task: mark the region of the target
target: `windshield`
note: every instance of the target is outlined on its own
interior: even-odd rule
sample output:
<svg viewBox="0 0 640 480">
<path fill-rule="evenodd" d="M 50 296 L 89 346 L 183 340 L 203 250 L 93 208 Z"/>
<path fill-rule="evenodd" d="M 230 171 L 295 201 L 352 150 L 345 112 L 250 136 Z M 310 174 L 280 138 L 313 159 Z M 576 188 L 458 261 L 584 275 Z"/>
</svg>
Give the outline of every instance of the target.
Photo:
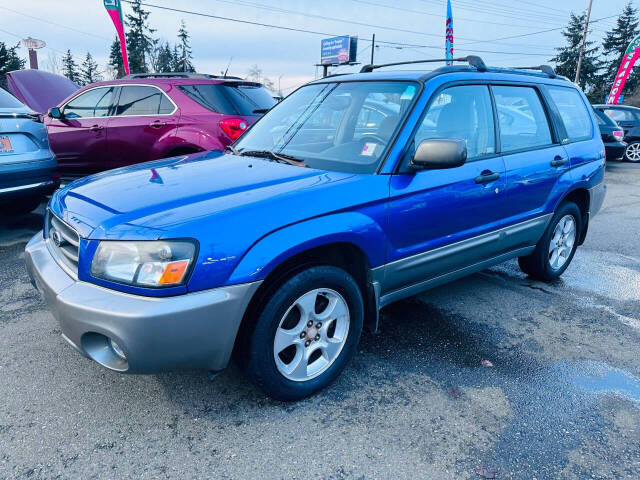
<svg viewBox="0 0 640 480">
<path fill-rule="evenodd" d="M 419 90 L 419 83 L 403 81 L 362 81 L 354 82 L 313 84 L 301 88 L 278 104 L 241 137 L 235 147 L 238 152 L 272 152 L 294 158 L 313 168 L 356 173 L 374 173 L 409 110 Z"/>
<path fill-rule="evenodd" d="M 9 93 L 1 88 L 0 89 L 0 108 L 20 108 L 24 107 L 22 103 Z"/>
<path fill-rule="evenodd" d="M 270 109 L 276 102 L 266 88 L 260 84 L 252 83 L 247 83 L 229 82 L 231 83 L 183 85 L 177 87 L 194 100 L 207 109 L 217 113 L 241 115 L 261 115 Z"/>
</svg>

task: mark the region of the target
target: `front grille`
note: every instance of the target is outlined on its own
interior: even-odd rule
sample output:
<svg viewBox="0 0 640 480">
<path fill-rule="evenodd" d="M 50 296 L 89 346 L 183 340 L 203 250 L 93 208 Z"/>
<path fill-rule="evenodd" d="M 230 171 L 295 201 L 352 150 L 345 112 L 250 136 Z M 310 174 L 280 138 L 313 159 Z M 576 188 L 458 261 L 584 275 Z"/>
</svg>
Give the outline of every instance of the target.
<svg viewBox="0 0 640 480">
<path fill-rule="evenodd" d="M 78 267 L 78 259 L 80 240 L 78 233 L 72 228 L 49 211 L 47 211 L 47 233 L 48 241 L 58 261 L 75 275 L 77 275 Z"/>
</svg>

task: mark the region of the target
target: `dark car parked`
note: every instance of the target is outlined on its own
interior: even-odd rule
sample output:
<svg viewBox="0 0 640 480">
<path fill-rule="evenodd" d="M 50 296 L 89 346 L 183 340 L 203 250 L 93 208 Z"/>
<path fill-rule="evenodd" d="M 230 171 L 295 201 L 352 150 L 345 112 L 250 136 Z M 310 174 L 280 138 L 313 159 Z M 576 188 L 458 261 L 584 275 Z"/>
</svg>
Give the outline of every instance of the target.
<svg viewBox="0 0 640 480">
<path fill-rule="evenodd" d="M 252 124 L 277 102 L 262 84 L 233 77 L 219 77 L 203 74 L 140 74 L 117 80 L 94 83 L 79 90 L 50 110 L 45 120 L 52 148 L 58 159 L 61 172 L 66 175 L 81 175 L 157 159 L 210 150 L 221 150 L 234 141 Z"/>
<path fill-rule="evenodd" d="M 640 162 L 640 108 L 622 105 L 594 105 L 594 108 L 604 113 L 618 124 L 624 130 L 624 140 L 627 144 L 624 155 L 625 159 L 631 162 Z"/>
<path fill-rule="evenodd" d="M 613 120 L 603 112 L 597 109 L 594 109 L 595 115 L 601 135 L 601 137 L 605 147 L 606 157 L 607 160 L 622 160 L 625 154 L 625 151 L 628 145 L 623 141 L 624 135 L 623 129 Z"/>
<path fill-rule="evenodd" d="M 29 109 L 9 93 L 0 88 L 0 214 L 9 215 L 17 215 L 27 213 L 38 207 L 44 196 L 52 193 L 59 185 L 56 158 L 50 149 L 46 131 L 40 115 Z"/>
</svg>

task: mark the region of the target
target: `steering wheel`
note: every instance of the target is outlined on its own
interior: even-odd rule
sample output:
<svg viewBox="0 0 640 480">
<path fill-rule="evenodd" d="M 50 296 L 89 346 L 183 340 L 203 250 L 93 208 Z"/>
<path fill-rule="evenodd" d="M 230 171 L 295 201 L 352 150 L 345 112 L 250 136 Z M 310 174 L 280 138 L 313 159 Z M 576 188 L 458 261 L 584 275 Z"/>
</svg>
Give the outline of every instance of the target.
<svg viewBox="0 0 640 480">
<path fill-rule="evenodd" d="M 361 138 L 361 142 L 365 143 L 371 140 L 372 140 L 376 143 L 384 145 L 388 142 L 388 140 L 376 134 L 367 134 Z"/>
</svg>

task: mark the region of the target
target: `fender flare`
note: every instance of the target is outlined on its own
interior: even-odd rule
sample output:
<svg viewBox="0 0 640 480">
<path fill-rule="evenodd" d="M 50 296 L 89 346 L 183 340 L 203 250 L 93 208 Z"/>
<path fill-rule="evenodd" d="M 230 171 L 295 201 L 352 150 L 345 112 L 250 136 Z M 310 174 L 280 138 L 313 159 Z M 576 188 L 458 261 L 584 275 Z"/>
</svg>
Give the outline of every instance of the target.
<svg viewBox="0 0 640 480">
<path fill-rule="evenodd" d="M 310 249 L 334 243 L 350 243 L 359 248 L 364 254 L 371 268 L 381 265 L 385 262 L 386 239 L 383 228 L 372 218 L 359 212 L 343 212 L 306 220 L 278 229 L 262 237 L 251 246 L 241 258 L 229 277 L 227 284 L 246 283 L 263 279 L 279 265 L 294 256 Z"/>
</svg>

